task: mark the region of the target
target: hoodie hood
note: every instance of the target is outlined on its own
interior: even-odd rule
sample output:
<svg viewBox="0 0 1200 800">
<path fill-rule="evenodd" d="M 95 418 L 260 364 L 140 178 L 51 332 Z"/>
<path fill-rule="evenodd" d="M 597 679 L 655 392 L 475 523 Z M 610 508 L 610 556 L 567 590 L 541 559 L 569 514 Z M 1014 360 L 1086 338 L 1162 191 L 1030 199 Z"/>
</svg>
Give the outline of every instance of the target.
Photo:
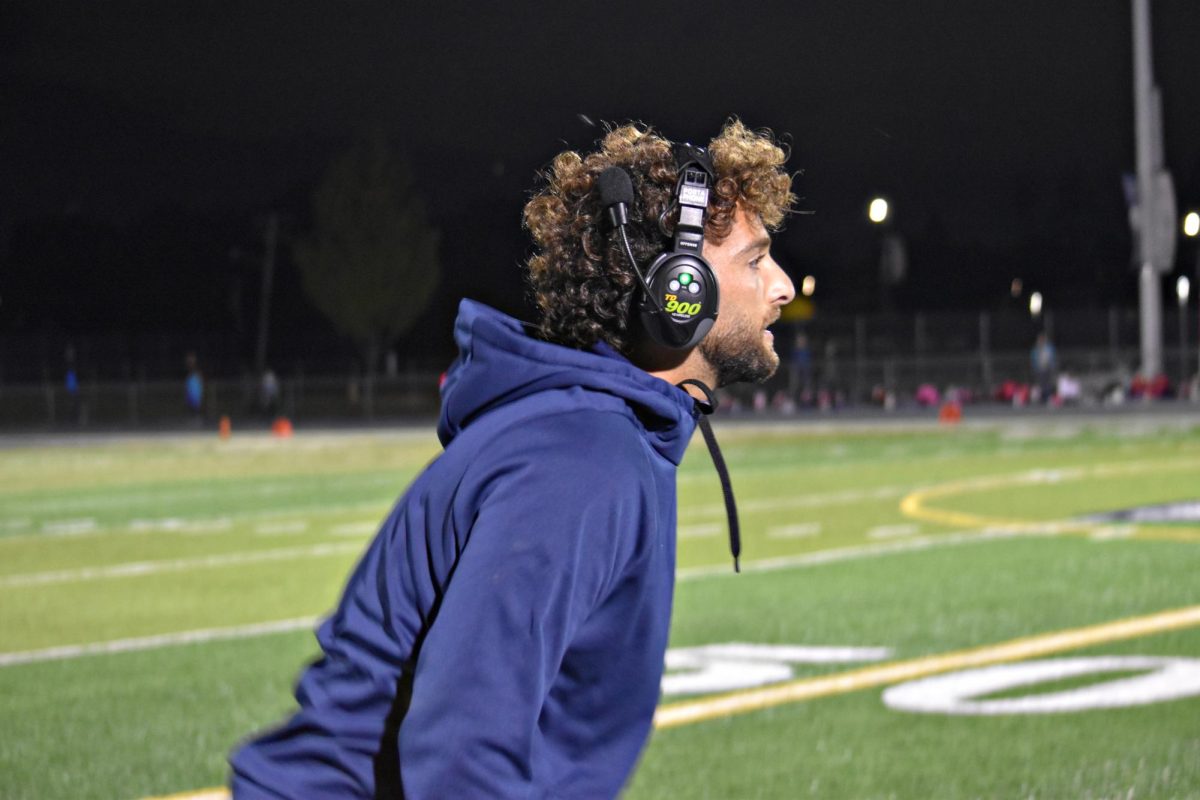
<svg viewBox="0 0 1200 800">
<path fill-rule="evenodd" d="M 543 341 L 530 335 L 522 323 L 483 304 L 464 299 L 460 304 L 454 334 L 459 353 L 442 386 L 442 403 L 438 434 L 444 447 L 472 420 L 487 411 L 540 392 L 577 387 L 623 399 L 645 431 L 646 439 L 657 452 L 678 466 L 694 430 L 699 411 L 693 398 L 686 392 L 638 368 L 606 344 L 600 343 L 587 350 L 578 350 Z"/>
</svg>

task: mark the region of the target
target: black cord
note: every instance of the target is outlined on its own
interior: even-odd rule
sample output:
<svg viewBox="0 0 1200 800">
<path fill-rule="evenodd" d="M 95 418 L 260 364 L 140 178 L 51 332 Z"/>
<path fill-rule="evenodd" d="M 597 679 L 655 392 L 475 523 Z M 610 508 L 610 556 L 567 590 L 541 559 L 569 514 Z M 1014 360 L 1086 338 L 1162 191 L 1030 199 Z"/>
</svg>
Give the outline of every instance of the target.
<svg viewBox="0 0 1200 800">
<path fill-rule="evenodd" d="M 696 401 L 702 413 L 697 421 L 720 480 L 726 508 L 730 547 L 734 562 L 735 572 L 740 572 L 739 558 L 741 550 L 740 529 L 735 500 L 728 470 L 710 423 L 707 417 L 717 408 L 717 402 L 711 389 L 699 380 L 687 379 L 676 385 L 681 388 L 686 385 L 694 385 L 705 394 L 706 401 Z"/>
<path fill-rule="evenodd" d="M 638 278 L 643 291 L 646 296 L 660 313 L 664 315 L 669 314 L 661 304 L 648 284 L 645 276 L 641 270 L 631 248 L 624 225 L 618 225 L 617 229 L 627 257 Z"/>
</svg>

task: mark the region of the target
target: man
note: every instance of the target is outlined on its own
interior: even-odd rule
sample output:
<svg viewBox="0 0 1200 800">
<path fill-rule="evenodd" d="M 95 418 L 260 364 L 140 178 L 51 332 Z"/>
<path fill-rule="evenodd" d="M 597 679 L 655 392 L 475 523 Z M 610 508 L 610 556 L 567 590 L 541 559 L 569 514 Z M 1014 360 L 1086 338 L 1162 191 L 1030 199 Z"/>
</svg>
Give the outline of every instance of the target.
<svg viewBox="0 0 1200 800">
<path fill-rule="evenodd" d="M 1039 399 L 1044 403 L 1048 403 L 1052 400 L 1057 380 L 1057 361 L 1056 350 L 1045 332 L 1040 332 L 1037 337 L 1034 346 L 1031 351 L 1031 365 L 1034 376 L 1034 383 L 1038 390 Z"/>
<path fill-rule="evenodd" d="M 768 327 L 794 295 L 791 281 L 770 256 L 768 229 L 779 226 L 793 199 L 780 147 L 734 121 L 708 147 L 712 172 L 702 250 L 719 283 L 721 312 L 699 345 L 677 349 L 646 336 L 638 316 L 649 294 L 627 256 L 632 253 L 640 270 L 666 248 L 664 233 L 679 225 L 680 170 L 671 143 L 638 126 L 613 129 L 593 154 L 562 153 L 554 160 L 543 189 L 525 206 L 525 221 L 538 248 L 528 273 L 543 318 L 536 332 L 480 304 L 463 301 L 454 334 L 461 354 L 445 379 L 439 433 L 446 449 L 407 490 L 354 571 L 337 611 L 317 630 L 324 656 L 305 671 L 295 692 L 301 708 L 283 726 L 242 747 L 231 759 L 235 798 L 406 797 L 410 798 L 615 797 L 626 780 L 648 735 L 659 693 L 673 591 L 676 510 L 675 473 L 699 416 L 698 402 L 675 385 L 690 378 L 711 386 L 770 377 L 779 363 Z M 600 196 L 599 175 L 620 166 L 635 186 L 623 243 Z"/>
</svg>

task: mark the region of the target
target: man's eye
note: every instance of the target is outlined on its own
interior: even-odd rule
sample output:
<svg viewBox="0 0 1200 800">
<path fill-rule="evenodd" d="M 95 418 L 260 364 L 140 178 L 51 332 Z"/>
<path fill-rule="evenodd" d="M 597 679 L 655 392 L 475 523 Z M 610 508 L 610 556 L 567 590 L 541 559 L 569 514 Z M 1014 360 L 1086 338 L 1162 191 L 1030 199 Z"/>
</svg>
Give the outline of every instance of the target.
<svg viewBox="0 0 1200 800">
<path fill-rule="evenodd" d="M 763 255 L 755 258 L 749 262 L 749 266 L 753 269 L 758 269 L 759 265 L 763 258 Z"/>
</svg>

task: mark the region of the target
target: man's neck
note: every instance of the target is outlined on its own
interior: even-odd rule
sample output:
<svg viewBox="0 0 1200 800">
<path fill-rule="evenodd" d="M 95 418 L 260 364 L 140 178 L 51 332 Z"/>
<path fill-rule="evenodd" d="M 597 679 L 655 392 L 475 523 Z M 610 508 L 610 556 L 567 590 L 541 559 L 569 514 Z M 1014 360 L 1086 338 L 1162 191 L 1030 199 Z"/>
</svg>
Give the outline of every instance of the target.
<svg viewBox="0 0 1200 800">
<path fill-rule="evenodd" d="M 638 347 L 632 355 L 632 360 L 649 374 L 675 385 L 689 379 L 698 381 L 713 389 L 717 388 L 717 376 L 712 366 L 697 347 L 685 352 L 675 351 L 657 347 Z M 700 391 L 694 387 L 683 387 L 696 399 L 705 399 Z"/>
</svg>

